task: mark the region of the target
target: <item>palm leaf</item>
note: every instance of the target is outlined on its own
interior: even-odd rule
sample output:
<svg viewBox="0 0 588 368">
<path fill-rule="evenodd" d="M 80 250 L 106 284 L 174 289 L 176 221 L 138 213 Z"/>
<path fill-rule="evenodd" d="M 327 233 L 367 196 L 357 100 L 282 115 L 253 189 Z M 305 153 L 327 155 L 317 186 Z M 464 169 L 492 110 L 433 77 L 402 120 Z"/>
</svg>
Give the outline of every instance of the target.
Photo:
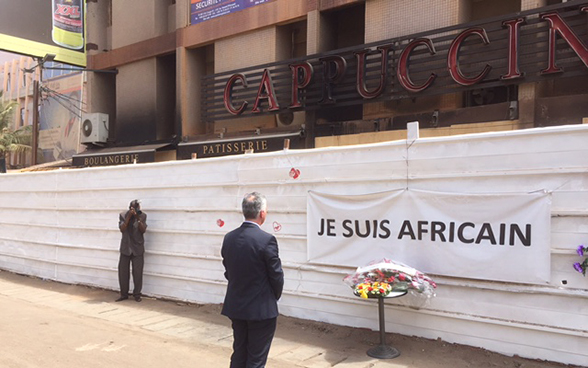
<svg viewBox="0 0 588 368">
<path fill-rule="evenodd" d="M 8 150 L 8 151 L 13 152 L 16 154 L 18 154 L 26 152 L 30 152 L 32 149 L 32 147 L 27 145 L 19 144 L 16 143 L 14 144 L 9 145 Z"/>
<path fill-rule="evenodd" d="M 15 153 L 27 152 L 31 150 L 32 131 L 32 127 L 30 126 L 23 127 L 15 131 L 10 128 L 10 124 L 12 120 L 14 109 L 17 104 L 15 101 L 4 102 L 1 100 L 2 96 L 2 92 L 0 89 L 0 157 L 4 157 L 7 152 L 17 152 Z"/>
<path fill-rule="evenodd" d="M 12 122 L 12 118 L 14 113 L 14 108 L 19 104 L 15 101 L 10 101 L 6 102 L 2 101 L 3 91 L 0 90 L 0 129 L 9 128 L 10 123 Z"/>
</svg>

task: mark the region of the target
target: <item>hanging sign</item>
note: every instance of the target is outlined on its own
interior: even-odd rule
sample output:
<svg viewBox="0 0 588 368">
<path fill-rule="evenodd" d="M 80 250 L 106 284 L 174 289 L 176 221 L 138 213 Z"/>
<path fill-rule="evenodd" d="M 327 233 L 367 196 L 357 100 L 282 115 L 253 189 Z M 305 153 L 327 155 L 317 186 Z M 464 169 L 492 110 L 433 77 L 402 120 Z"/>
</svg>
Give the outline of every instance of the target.
<svg viewBox="0 0 588 368">
<path fill-rule="evenodd" d="M 290 148 L 296 149 L 300 148 L 304 148 L 304 140 L 299 132 L 295 133 L 279 134 L 262 136 L 246 137 L 231 139 L 210 140 L 201 142 L 195 142 L 179 143 L 177 159 L 204 158 L 243 154 L 247 152 L 255 153 L 268 152 L 282 150 L 284 147 L 284 140 L 287 139 L 291 142 Z"/>
<path fill-rule="evenodd" d="M 41 58 L 48 54 L 55 54 L 54 60 L 65 63 L 80 66 L 86 66 L 85 33 L 85 0 L 20 0 L 18 1 L 1 1 L 2 9 L 0 13 L 0 50 L 8 51 Z"/>
<path fill-rule="evenodd" d="M 307 216 L 308 258 L 311 262 L 332 265 L 357 267 L 375 259 L 386 258 L 405 263 L 428 273 L 448 276 L 522 283 L 547 283 L 550 276 L 550 217 L 551 197 L 546 193 L 520 194 L 461 194 L 441 193 L 410 190 L 399 190 L 380 193 L 348 196 L 308 192 Z"/>
<path fill-rule="evenodd" d="M 236 12 L 254 6 L 268 2 L 273 0 L 191 0 L 190 14 L 191 24 L 192 25 L 208 20 L 221 16 Z"/>
</svg>

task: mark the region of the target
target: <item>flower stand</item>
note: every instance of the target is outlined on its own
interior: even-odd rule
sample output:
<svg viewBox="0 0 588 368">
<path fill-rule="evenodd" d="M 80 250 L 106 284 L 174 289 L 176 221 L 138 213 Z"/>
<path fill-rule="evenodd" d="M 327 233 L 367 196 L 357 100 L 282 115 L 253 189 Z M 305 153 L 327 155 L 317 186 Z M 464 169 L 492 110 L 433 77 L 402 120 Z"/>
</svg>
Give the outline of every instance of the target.
<svg viewBox="0 0 588 368">
<path fill-rule="evenodd" d="M 394 358 L 400 355 L 399 350 L 385 344 L 385 322 L 384 299 L 404 296 L 408 291 L 415 292 L 427 299 L 436 295 L 433 290 L 436 286 L 435 282 L 423 273 L 413 268 L 397 262 L 385 258 L 380 261 L 375 261 L 364 267 L 357 268 L 356 272 L 345 277 L 343 281 L 353 289 L 353 294 L 364 299 L 373 298 L 378 298 L 380 338 L 380 345 L 370 349 L 366 352 L 368 356 L 380 359 L 387 359 Z"/>
<path fill-rule="evenodd" d="M 368 356 L 379 359 L 389 359 L 398 357 L 401 353 L 395 348 L 386 344 L 385 320 L 384 299 L 404 296 L 408 291 L 399 291 L 397 292 L 390 292 L 387 296 L 383 297 L 378 297 L 378 306 L 380 338 L 380 345 L 369 349 L 367 352 Z"/>
</svg>

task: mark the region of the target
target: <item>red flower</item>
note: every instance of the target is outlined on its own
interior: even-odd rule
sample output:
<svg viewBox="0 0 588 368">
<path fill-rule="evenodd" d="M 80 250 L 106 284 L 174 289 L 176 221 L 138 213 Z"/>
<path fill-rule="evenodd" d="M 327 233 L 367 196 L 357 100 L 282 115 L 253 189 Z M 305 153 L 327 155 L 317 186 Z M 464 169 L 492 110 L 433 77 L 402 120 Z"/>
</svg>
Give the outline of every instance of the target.
<svg viewBox="0 0 588 368">
<path fill-rule="evenodd" d="M 406 276 L 402 273 L 400 273 L 398 277 L 400 281 L 404 281 L 406 278 Z"/>
<path fill-rule="evenodd" d="M 385 291 L 384 289 L 379 289 L 379 291 L 382 295 Z"/>
<path fill-rule="evenodd" d="M 368 291 L 373 291 L 373 287 L 369 286 L 371 287 L 368 287 Z"/>
</svg>

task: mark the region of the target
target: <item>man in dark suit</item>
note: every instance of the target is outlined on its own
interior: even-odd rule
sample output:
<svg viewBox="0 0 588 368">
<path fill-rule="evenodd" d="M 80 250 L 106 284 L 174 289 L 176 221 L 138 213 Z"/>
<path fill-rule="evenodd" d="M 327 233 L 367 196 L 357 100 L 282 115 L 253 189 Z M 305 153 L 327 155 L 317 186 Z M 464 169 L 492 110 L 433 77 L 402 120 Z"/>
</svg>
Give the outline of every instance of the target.
<svg viewBox="0 0 588 368">
<path fill-rule="evenodd" d="M 135 301 L 140 302 L 141 298 L 142 283 L 144 260 L 144 234 L 147 228 L 146 219 L 147 215 L 141 211 L 139 200 L 133 200 L 129 206 L 129 210 L 119 214 L 119 228 L 122 234 L 120 246 L 120 256 L 118 268 L 118 273 L 120 289 L 120 297 L 115 301 L 119 302 L 128 299 L 129 294 L 130 268 L 132 262 L 132 271 L 134 287 L 133 294 Z"/>
<path fill-rule="evenodd" d="M 221 253 L 225 270 L 225 276 L 228 281 L 227 291 L 221 313 L 231 319 L 234 339 L 230 368 L 264 368 L 275 331 L 278 312 L 277 302 L 282 293 L 284 278 L 278 251 L 278 246 L 276 237 L 260 229 L 266 218 L 267 212 L 267 203 L 265 197 L 255 191 L 245 196 L 242 202 L 242 209 L 245 220 L 240 227 L 226 234 L 222 246 Z"/>
</svg>

